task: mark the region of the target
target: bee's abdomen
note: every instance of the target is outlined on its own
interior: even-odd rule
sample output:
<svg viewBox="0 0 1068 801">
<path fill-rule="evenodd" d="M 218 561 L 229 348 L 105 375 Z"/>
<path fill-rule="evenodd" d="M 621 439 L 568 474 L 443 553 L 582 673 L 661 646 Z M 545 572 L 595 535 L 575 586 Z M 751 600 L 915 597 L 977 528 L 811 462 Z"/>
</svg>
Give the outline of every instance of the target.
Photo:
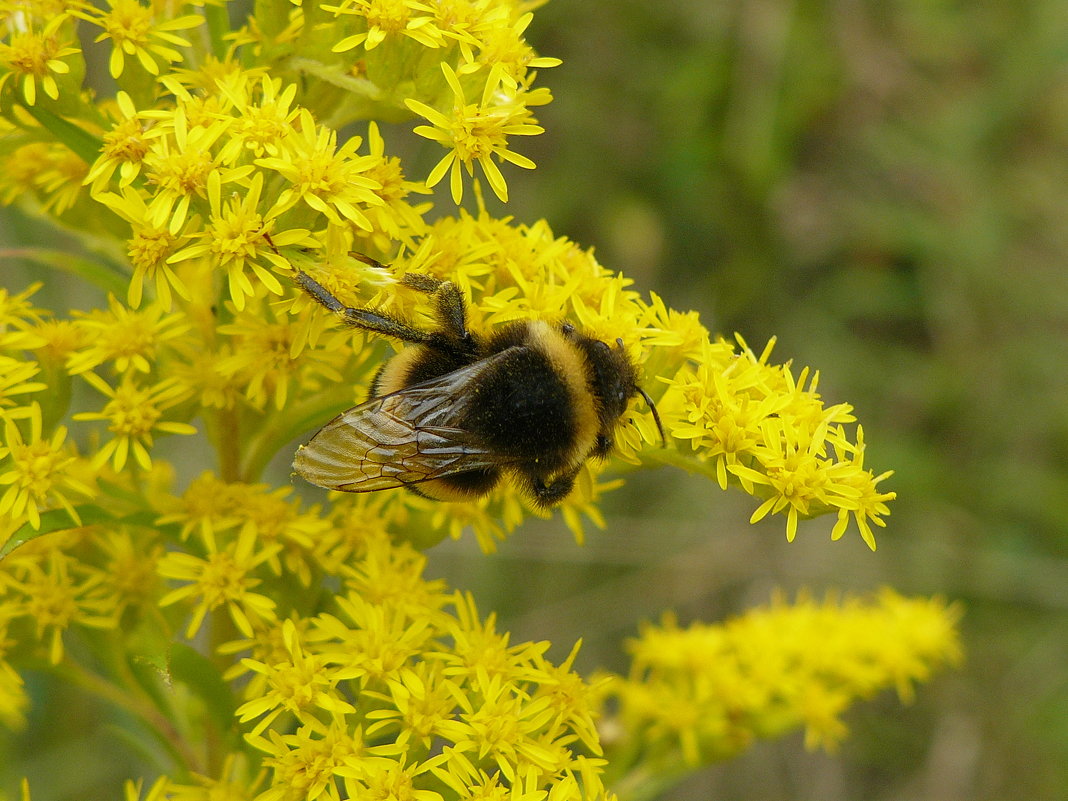
<svg viewBox="0 0 1068 801">
<path fill-rule="evenodd" d="M 478 378 L 471 390 L 472 395 L 463 425 L 496 450 L 516 461 L 544 463 L 550 471 L 566 463 L 572 454 L 577 433 L 572 392 L 544 352 L 523 347 L 512 350 Z"/>
</svg>

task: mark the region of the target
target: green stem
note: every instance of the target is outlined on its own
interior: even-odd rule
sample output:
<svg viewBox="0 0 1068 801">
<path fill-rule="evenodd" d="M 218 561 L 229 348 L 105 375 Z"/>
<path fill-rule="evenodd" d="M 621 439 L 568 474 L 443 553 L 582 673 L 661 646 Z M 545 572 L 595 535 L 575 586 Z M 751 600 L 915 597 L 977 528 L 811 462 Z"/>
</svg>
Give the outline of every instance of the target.
<svg viewBox="0 0 1068 801">
<path fill-rule="evenodd" d="M 651 801 L 664 795 L 668 790 L 676 785 L 698 768 L 687 769 L 670 769 L 658 770 L 654 772 L 646 769 L 635 769 L 626 774 L 612 784 L 612 790 L 618 797 L 619 801 Z"/>
<path fill-rule="evenodd" d="M 239 438 L 240 418 L 236 408 L 219 409 L 216 416 L 217 430 L 217 445 L 219 456 L 221 477 L 224 481 L 231 482 L 241 481 L 240 460 L 240 443 Z"/>
<path fill-rule="evenodd" d="M 672 447 L 666 448 L 648 448 L 642 451 L 641 459 L 645 462 L 649 462 L 671 466 L 692 473 L 716 480 L 717 476 L 715 462 L 703 461 L 694 456 L 690 456 Z"/>
<path fill-rule="evenodd" d="M 188 770 L 199 773 L 204 771 L 199 759 L 182 737 L 170 720 L 145 699 L 138 698 L 127 688 L 120 687 L 71 660 L 55 671 L 84 690 L 133 714 L 145 722 L 152 731 L 156 733 L 175 759 L 184 765 Z M 135 681 L 129 687 L 136 687 Z"/>
</svg>

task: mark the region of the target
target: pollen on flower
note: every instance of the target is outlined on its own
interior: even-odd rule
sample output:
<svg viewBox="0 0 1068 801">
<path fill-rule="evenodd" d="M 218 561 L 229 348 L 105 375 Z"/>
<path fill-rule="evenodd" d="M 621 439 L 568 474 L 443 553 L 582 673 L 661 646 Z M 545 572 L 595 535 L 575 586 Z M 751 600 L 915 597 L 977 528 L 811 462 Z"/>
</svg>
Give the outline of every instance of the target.
<svg viewBox="0 0 1068 801">
<path fill-rule="evenodd" d="M 137 163 L 141 162 L 150 148 L 143 134 L 142 125 L 135 119 L 128 118 L 119 121 L 116 126 L 104 135 L 103 156 L 120 162 Z M 124 174 L 124 180 L 129 181 Z"/>
</svg>

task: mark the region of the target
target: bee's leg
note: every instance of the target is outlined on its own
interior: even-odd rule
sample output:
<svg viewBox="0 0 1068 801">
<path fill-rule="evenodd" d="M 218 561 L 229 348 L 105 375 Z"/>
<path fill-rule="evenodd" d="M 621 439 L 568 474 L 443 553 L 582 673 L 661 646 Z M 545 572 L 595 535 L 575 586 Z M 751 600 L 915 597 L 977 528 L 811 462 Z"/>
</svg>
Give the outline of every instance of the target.
<svg viewBox="0 0 1068 801">
<path fill-rule="evenodd" d="M 447 340 L 454 346 L 464 347 L 469 345 L 471 338 L 466 325 L 466 306 L 464 298 L 458 287 L 450 281 L 439 279 L 423 273 L 407 273 L 399 279 L 401 284 L 431 296 L 437 317 Z M 369 266 L 381 269 L 390 269 L 388 266 L 364 254 L 352 253 L 353 257 Z"/>
<path fill-rule="evenodd" d="M 310 296 L 326 308 L 342 317 L 347 324 L 379 334 L 396 338 L 411 343 L 426 343 L 432 339 L 432 334 L 422 331 L 377 311 L 346 306 L 324 287 L 303 271 L 298 271 L 295 281 Z"/>
<path fill-rule="evenodd" d="M 458 287 L 450 281 L 439 279 L 423 273 L 408 273 L 399 279 L 401 284 L 431 296 L 437 316 L 447 337 L 457 343 L 466 343 L 470 339 L 466 323 L 466 304 L 462 293 Z M 352 254 L 356 259 L 370 266 L 388 270 L 388 266 L 364 254 Z"/>
<path fill-rule="evenodd" d="M 568 496 L 573 489 L 576 477 L 581 468 L 581 464 L 570 472 L 556 477 L 547 484 L 542 476 L 534 475 L 530 476 L 530 486 L 535 504 L 546 508 L 556 506 Z"/>
<path fill-rule="evenodd" d="M 457 345 L 466 350 L 471 346 L 472 338 L 467 328 L 467 314 L 465 300 L 459 288 L 450 281 L 443 281 L 432 295 L 437 317 L 441 324 L 443 333 Z"/>
</svg>

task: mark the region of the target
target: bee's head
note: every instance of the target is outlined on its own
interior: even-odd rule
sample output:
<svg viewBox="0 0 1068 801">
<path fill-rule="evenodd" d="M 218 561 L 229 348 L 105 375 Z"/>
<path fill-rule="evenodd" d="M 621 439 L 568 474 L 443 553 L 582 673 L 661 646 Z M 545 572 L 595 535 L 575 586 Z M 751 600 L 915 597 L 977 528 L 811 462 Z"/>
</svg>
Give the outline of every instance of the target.
<svg viewBox="0 0 1068 801">
<path fill-rule="evenodd" d="M 591 391 L 599 401 L 599 413 L 602 433 L 606 434 L 613 429 L 626 410 L 629 399 L 640 394 L 649 406 L 661 436 L 662 441 L 666 443 L 660 418 L 652 399 L 637 385 L 637 369 L 627 353 L 622 340 L 617 338 L 615 348 L 602 341 L 582 335 L 577 335 L 575 342 L 585 353 L 590 369 L 589 381 Z"/>
</svg>

